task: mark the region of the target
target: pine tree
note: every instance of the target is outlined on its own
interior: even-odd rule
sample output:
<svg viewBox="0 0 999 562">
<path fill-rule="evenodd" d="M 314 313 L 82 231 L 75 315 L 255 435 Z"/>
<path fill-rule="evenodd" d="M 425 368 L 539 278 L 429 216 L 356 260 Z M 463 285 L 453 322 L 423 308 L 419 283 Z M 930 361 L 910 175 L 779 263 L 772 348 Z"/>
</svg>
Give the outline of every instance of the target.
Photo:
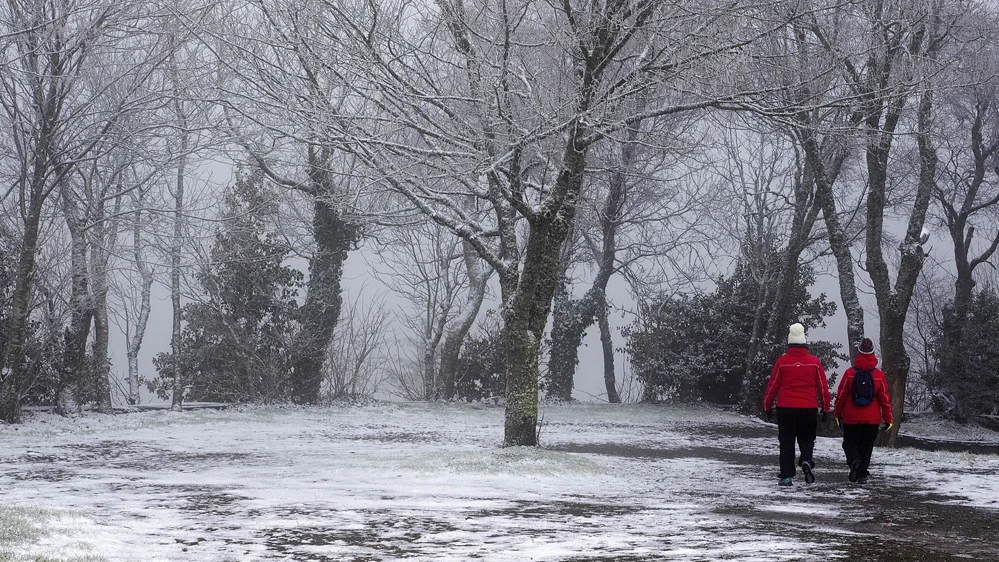
<svg viewBox="0 0 999 562">
<path fill-rule="evenodd" d="M 977 415 L 994 415 L 999 413 L 999 346 L 995 337 L 999 330 L 999 294 L 994 287 L 988 286 L 975 294 L 970 309 L 964 336 L 959 349 L 955 350 L 948 346 L 943 332 L 939 330 L 933 351 L 937 358 L 936 365 L 951 365 L 950 369 L 931 372 L 927 377 L 927 385 L 936 395 L 933 406 L 939 410 L 943 410 L 958 421 L 965 422 L 972 421 Z M 943 354 L 953 354 L 953 360 L 949 362 L 941 361 Z M 953 311 L 952 306 L 944 310 L 945 321 Z"/>
<path fill-rule="evenodd" d="M 754 322 L 758 282 L 740 262 L 731 276 L 718 278 L 714 292 L 690 296 L 682 295 L 657 300 L 643 307 L 638 321 L 625 331 L 627 343 L 625 348 L 637 378 L 643 383 L 642 401 L 704 401 L 731 405 L 738 401 L 745 374 L 745 359 Z M 791 298 L 793 316 L 808 329 L 823 325 L 825 318 L 835 313 L 835 304 L 826 300 L 825 294 L 812 298 L 807 289 L 816 281 L 811 267 L 801 266 L 794 291 L 779 298 Z M 810 351 L 815 354 L 827 365 L 840 356 L 834 351 L 840 346 L 824 342 L 810 342 Z M 784 350 L 786 343 L 778 334 L 766 334 L 761 346 L 771 354 Z M 770 371 L 762 366 L 752 371 L 751 376 L 764 382 Z M 772 301 L 765 304 L 764 310 L 772 310 Z"/>
<path fill-rule="evenodd" d="M 290 342 L 297 323 L 297 298 L 303 274 L 283 264 L 291 249 L 272 229 L 271 222 L 278 210 L 263 176 L 258 170 L 247 175 L 240 174 L 224 199 L 225 209 L 221 228 L 217 230 L 208 262 L 197 276 L 206 296 L 205 301 L 186 305 L 183 312 L 187 323 L 182 335 L 182 354 L 187 399 L 235 402 L 268 402 L 286 400 L 289 395 L 288 367 Z M 155 360 L 162 382 L 170 379 L 172 365 L 167 354 L 159 354 Z"/>
</svg>

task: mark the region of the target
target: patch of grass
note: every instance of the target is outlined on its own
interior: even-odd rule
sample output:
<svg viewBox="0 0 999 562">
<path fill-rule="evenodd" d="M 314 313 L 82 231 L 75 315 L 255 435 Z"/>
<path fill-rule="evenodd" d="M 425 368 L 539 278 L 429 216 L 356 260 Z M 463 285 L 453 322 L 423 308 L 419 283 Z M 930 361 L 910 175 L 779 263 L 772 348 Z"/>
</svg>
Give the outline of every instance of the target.
<svg viewBox="0 0 999 562">
<path fill-rule="evenodd" d="M 54 512 L 39 508 L 5 505 L 0 505 L 0 562 L 106 562 L 105 558 L 93 555 L 88 555 L 64 557 L 55 557 L 43 554 L 33 554 L 24 552 L 37 544 L 39 539 L 49 533 L 44 528 L 47 522 L 57 515 Z"/>
<path fill-rule="evenodd" d="M 51 518 L 51 513 L 43 509 L 0 505 L 0 561 L 5 561 L 4 555 L 10 547 L 25 544 L 31 544 L 37 541 L 44 533 L 39 524 Z"/>
</svg>

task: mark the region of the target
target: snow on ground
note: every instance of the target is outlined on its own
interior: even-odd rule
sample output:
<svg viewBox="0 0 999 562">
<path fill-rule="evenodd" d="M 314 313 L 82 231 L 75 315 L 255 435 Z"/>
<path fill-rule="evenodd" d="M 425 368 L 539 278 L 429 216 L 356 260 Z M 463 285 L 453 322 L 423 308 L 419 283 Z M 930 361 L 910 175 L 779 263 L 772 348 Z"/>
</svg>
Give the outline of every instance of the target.
<svg viewBox="0 0 999 562">
<path fill-rule="evenodd" d="M 226 411 L 158 412 L 67 418 L 38 413 L 19 426 L 0 426 L 0 561 L 82 561 L 411 560 L 453 561 L 600 560 L 739 560 L 852 559 L 851 538 L 873 519 L 890 518 L 888 532 L 903 531 L 927 505 L 999 518 L 999 455 L 876 449 L 871 483 L 860 487 L 846 481 L 839 438 L 818 438 L 816 484 L 776 488 L 776 431 L 762 421 L 710 408 L 586 404 L 542 407 L 541 448 L 502 448 L 503 409 L 490 407 L 409 403 L 331 409 L 259 408 Z M 990 553 L 992 533 L 979 538 L 971 531 L 969 545 Z M 923 502 L 873 513 L 870 505 Z"/>
</svg>

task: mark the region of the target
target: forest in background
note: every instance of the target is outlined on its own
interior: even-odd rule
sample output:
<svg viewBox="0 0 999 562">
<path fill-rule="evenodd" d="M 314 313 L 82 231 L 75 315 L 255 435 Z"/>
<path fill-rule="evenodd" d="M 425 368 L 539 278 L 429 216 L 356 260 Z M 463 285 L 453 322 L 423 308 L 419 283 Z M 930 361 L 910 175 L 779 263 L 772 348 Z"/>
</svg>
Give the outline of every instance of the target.
<svg viewBox="0 0 999 562">
<path fill-rule="evenodd" d="M 654 0 L 546 1 L 219 0 L 215 1 L 6 0 L 0 7 L 0 207 L 0 419 L 16 424 L 25 405 L 47 405 L 63 413 L 138 403 L 144 385 L 179 409 L 185 400 L 312 404 L 390 393 L 411 400 L 500 400 L 505 406 L 505 444 L 536 445 L 539 399 L 570 401 L 584 333 L 600 332 L 606 401 L 710 401 L 757 412 L 764 382 L 793 321 L 817 328 L 841 305 L 847 321 L 839 342 L 810 342 L 824 360 L 848 359 L 865 334 L 876 339 L 897 412 L 934 409 L 962 422 L 997 413 L 999 402 L 999 302 L 993 257 L 999 243 L 999 125 L 995 7 L 988 2 L 927 0 L 660 2 Z M 347 258 L 360 252 L 370 256 L 365 265 L 406 307 L 342 298 Z M 155 356 L 156 374 L 140 374 L 138 359 L 149 325 L 171 327 L 170 349 Z M 612 280 L 626 286 L 635 322 L 615 334 L 608 317 L 626 305 L 607 290 Z M 112 373 L 108 347 L 115 336 L 126 340 L 127 373 Z M 153 286 L 169 293 L 169 318 L 151 318 Z M 839 295 L 811 294 L 818 271 L 834 274 Z M 877 334 L 864 329 L 866 300 L 876 306 Z M 236 170 L 222 182 L 208 171 L 219 166 Z M 627 356 L 632 375 L 621 378 L 620 351 Z"/>
</svg>

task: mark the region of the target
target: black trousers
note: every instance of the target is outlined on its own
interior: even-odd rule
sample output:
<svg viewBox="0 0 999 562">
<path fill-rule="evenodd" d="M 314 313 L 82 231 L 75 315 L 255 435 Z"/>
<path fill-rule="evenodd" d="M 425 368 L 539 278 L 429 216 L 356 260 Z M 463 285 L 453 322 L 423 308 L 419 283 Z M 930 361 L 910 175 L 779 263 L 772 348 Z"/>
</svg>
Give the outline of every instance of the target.
<svg viewBox="0 0 999 562">
<path fill-rule="evenodd" d="M 843 424 L 843 449 L 846 455 L 847 465 L 852 466 L 853 461 L 859 459 L 860 464 L 857 476 L 863 478 L 869 475 L 869 467 L 875 442 L 878 436 L 879 426 L 875 424 Z"/>
<path fill-rule="evenodd" d="M 800 462 L 808 461 L 814 468 L 813 453 L 816 438 L 817 416 L 817 408 L 787 408 L 777 407 L 776 411 L 780 456 L 779 464 L 780 468 L 779 478 L 794 477 L 796 473 L 795 460 L 795 441 L 800 449 Z"/>
</svg>

